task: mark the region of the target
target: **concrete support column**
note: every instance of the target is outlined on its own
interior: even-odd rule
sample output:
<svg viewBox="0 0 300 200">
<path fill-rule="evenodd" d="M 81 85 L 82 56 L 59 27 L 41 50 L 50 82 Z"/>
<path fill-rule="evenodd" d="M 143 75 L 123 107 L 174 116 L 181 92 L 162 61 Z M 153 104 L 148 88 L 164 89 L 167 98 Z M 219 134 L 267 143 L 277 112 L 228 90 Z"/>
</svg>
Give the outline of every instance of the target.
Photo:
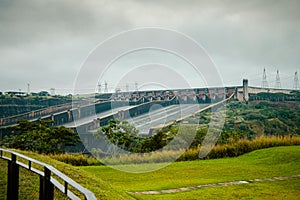
<svg viewBox="0 0 300 200">
<path fill-rule="evenodd" d="M 248 87 L 248 79 L 243 79 L 243 100 L 244 102 L 248 102 L 249 98 Z"/>
<path fill-rule="evenodd" d="M 68 115 L 68 122 L 72 121 L 71 116 L 71 111 L 69 110 L 67 111 Z"/>
<path fill-rule="evenodd" d="M 81 111 L 79 106 L 77 110 L 78 112 L 77 119 L 80 119 L 81 117 Z"/>
</svg>

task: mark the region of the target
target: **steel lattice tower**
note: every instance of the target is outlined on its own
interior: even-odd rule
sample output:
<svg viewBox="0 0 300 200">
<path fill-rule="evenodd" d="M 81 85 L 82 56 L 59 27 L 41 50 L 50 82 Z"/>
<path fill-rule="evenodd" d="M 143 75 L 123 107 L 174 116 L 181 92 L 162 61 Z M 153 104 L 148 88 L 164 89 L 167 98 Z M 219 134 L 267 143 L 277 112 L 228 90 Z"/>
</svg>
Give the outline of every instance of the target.
<svg viewBox="0 0 300 200">
<path fill-rule="evenodd" d="M 130 84 L 126 83 L 126 92 L 129 92 L 129 85 Z"/>
<path fill-rule="evenodd" d="M 266 75 L 266 71 L 264 67 L 263 73 L 262 86 L 262 88 L 268 88 L 268 84 Z"/>
<path fill-rule="evenodd" d="M 27 83 L 27 93 L 29 96 L 30 92 L 30 85 L 31 84 Z"/>
<path fill-rule="evenodd" d="M 54 96 L 55 94 L 55 88 L 51 88 L 50 90 L 51 96 Z"/>
<path fill-rule="evenodd" d="M 108 85 L 106 81 L 105 82 L 105 88 L 104 92 L 107 93 L 108 93 Z"/>
<path fill-rule="evenodd" d="M 294 77 L 294 83 L 293 88 L 297 90 L 299 89 L 299 83 L 297 71 L 296 70 Z"/>
<path fill-rule="evenodd" d="M 281 83 L 279 74 L 279 70 L 277 70 L 276 78 L 275 87 L 276 88 L 281 88 Z"/>
<path fill-rule="evenodd" d="M 98 93 L 101 94 L 101 85 L 102 84 L 98 83 Z"/>
<path fill-rule="evenodd" d="M 138 91 L 138 84 L 139 83 L 135 82 L 135 90 Z"/>
</svg>

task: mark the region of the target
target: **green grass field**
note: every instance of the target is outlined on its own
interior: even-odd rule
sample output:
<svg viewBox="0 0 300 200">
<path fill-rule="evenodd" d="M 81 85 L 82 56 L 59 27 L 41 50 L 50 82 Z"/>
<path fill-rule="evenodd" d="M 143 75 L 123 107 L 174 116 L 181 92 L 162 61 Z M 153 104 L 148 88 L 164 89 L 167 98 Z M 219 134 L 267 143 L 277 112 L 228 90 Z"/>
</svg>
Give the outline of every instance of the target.
<svg viewBox="0 0 300 200">
<path fill-rule="evenodd" d="M 174 163 L 163 169 L 154 172 L 139 174 L 133 174 L 117 171 L 104 166 L 88 167 L 81 167 L 81 169 L 100 178 L 106 182 L 109 182 L 112 187 L 119 191 L 142 191 L 167 189 L 204 184 L 240 180 L 245 180 L 259 178 L 265 178 L 277 176 L 286 176 L 296 174 L 300 174 L 300 146 L 293 146 L 291 147 L 279 147 L 260 150 L 252 152 L 236 158 L 230 158 L 224 159 L 181 162 Z M 193 199 L 193 195 L 198 198 L 200 194 L 205 194 L 209 196 L 214 195 L 215 192 L 219 193 L 221 198 L 223 193 L 228 195 L 233 192 L 237 188 L 246 187 L 243 195 L 250 194 L 256 191 L 257 187 L 262 186 L 261 193 L 273 193 L 267 187 L 269 183 L 257 183 L 238 186 L 233 186 L 221 188 L 205 189 L 168 195 L 134 195 L 135 198 L 143 199 L 144 198 L 175 198 L 180 197 L 179 199 L 186 197 Z M 285 186 L 284 181 L 278 181 L 277 186 Z M 300 185 L 300 180 L 295 181 Z M 258 185 L 254 188 L 252 185 Z M 296 180 L 288 180 L 288 182 Z"/>
<path fill-rule="evenodd" d="M 239 157 L 213 160 L 204 160 L 181 162 L 175 162 L 165 168 L 153 172 L 137 174 L 127 173 L 115 170 L 106 166 L 75 167 L 33 153 L 26 153 L 30 156 L 48 163 L 52 165 L 60 170 L 76 181 L 94 192 L 98 199 L 271 199 L 300 199 L 300 179 L 298 178 L 281 181 L 254 183 L 222 187 L 202 189 L 171 194 L 155 195 L 134 195 L 126 193 L 128 192 L 168 189 L 212 183 L 240 180 L 246 180 L 258 178 L 268 178 L 276 176 L 286 176 L 300 174 L 300 146 L 290 146 L 288 147 L 279 147 L 257 150 Z M 148 167 L 149 163 L 144 166 Z"/>
<path fill-rule="evenodd" d="M 239 185 L 223 187 L 215 188 L 209 188 L 201 190 L 196 190 L 185 192 L 171 194 L 155 195 L 134 195 L 138 199 L 146 199 L 144 200 L 153 199 L 166 199 L 170 200 L 187 199 L 233 199 L 284 199 L 295 200 L 300 199 L 300 179 L 292 179 L 290 180 L 281 181 L 247 184 Z"/>
</svg>

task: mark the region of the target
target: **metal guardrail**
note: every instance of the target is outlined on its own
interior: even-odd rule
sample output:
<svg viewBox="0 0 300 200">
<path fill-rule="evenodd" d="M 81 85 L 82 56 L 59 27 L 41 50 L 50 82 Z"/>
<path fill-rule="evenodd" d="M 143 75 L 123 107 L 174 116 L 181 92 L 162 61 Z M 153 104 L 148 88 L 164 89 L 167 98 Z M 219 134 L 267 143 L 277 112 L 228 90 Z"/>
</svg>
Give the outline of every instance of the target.
<svg viewBox="0 0 300 200">
<path fill-rule="evenodd" d="M 68 189 L 69 184 L 80 193 L 84 195 L 85 200 L 96 200 L 95 196 L 92 192 L 87 189 L 83 187 L 73 180 L 55 168 L 45 163 L 36 160 L 21 154 L 6 149 L 0 148 L 0 158 L 8 161 L 8 170 L 7 193 L 7 199 L 12 200 L 18 200 L 19 182 L 19 167 L 22 167 L 40 176 L 40 180 L 39 199 L 42 200 L 54 200 L 54 186 L 68 197 L 68 198 L 76 200 L 81 199 Z M 32 167 L 32 163 L 38 165 L 45 169 L 42 171 Z M 64 183 L 63 185 L 50 174 L 56 175 Z M 18 157 L 24 160 L 28 161 L 28 165 L 17 160 Z M 11 154 L 10 158 L 4 156 L 4 152 Z"/>
</svg>

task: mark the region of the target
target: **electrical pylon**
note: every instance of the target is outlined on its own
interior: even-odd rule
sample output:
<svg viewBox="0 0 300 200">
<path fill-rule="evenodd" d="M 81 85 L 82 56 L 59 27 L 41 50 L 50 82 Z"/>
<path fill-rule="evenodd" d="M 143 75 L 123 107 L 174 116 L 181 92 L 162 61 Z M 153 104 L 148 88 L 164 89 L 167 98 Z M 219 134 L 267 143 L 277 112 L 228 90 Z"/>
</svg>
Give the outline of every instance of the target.
<svg viewBox="0 0 300 200">
<path fill-rule="evenodd" d="M 281 83 L 279 74 L 279 70 L 277 70 L 276 78 L 275 87 L 276 88 L 281 88 Z"/>
<path fill-rule="evenodd" d="M 262 88 L 268 88 L 268 84 L 266 75 L 266 71 L 264 67 L 263 73 L 262 86 Z"/>
<path fill-rule="evenodd" d="M 139 83 L 135 82 L 135 91 L 138 91 L 138 84 Z"/>
<path fill-rule="evenodd" d="M 107 93 L 108 93 L 108 85 L 106 81 L 105 82 L 105 88 L 104 92 Z"/>
<path fill-rule="evenodd" d="M 102 84 L 98 83 L 98 93 L 101 94 L 101 85 Z"/>
<path fill-rule="evenodd" d="M 293 88 L 296 90 L 300 89 L 299 88 L 299 83 L 297 71 L 296 70 L 294 77 L 294 83 Z"/>
<path fill-rule="evenodd" d="M 52 96 L 56 95 L 55 94 L 55 88 L 50 88 L 51 97 Z"/>
<path fill-rule="evenodd" d="M 129 85 L 130 84 L 126 83 L 126 92 L 129 92 Z"/>
<path fill-rule="evenodd" d="M 30 85 L 31 84 L 27 83 L 27 93 L 29 96 L 30 92 Z"/>
</svg>

